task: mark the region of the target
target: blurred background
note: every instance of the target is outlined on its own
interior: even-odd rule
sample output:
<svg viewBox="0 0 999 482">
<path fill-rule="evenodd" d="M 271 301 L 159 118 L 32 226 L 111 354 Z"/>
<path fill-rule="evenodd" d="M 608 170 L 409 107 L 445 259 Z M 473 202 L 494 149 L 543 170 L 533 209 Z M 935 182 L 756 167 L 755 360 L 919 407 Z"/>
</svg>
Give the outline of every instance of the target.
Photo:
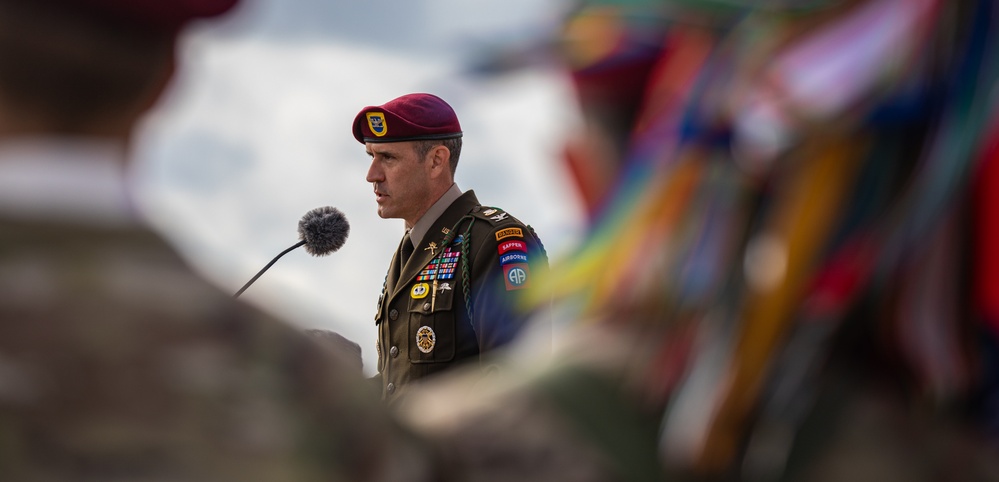
<svg viewBox="0 0 999 482">
<path fill-rule="evenodd" d="M 538 231 L 551 257 L 556 258 L 577 243 L 584 221 L 582 207 L 561 162 L 565 134 L 580 123 L 566 74 L 544 48 L 564 20 L 569 2 L 428 0 L 410 1 L 246 0 L 225 19 L 187 29 L 180 47 L 176 80 L 155 111 L 144 120 L 135 144 L 135 181 L 145 213 L 199 270 L 225 290 L 235 292 L 280 252 L 297 242 L 297 222 L 314 207 L 333 206 L 344 212 L 352 228 L 344 247 L 328 257 L 314 258 L 301 249 L 286 254 L 240 297 L 306 328 L 324 328 L 338 332 L 362 346 L 366 374 L 373 374 L 376 359 L 373 314 L 389 261 L 403 231 L 402 221 L 378 219 L 371 186 L 364 181 L 369 159 L 349 131 L 356 112 L 409 92 L 433 92 L 448 101 L 460 116 L 465 142 L 456 180 L 462 190 L 474 189 L 481 203 L 506 209 Z M 518 68 L 506 68 L 512 51 Z"/>
<path fill-rule="evenodd" d="M 999 167 L 999 4 L 991 0 L 593 0 L 543 2 L 371 1 L 358 5 L 337 2 L 248 0 L 231 18 L 210 28 L 192 28 L 183 42 L 180 77 L 159 109 L 147 119 L 138 142 L 136 179 L 152 219 L 212 280 L 233 292 L 296 238 L 297 219 L 316 206 L 333 205 L 345 212 L 353 228 L 343 250 L 318 260 L 299 250 L 283 259 L 243 296 L 303 326 L 334 330 L 362 345 L 366 373 L 374 372 L 373 308 L 403 224 L 378 218 L 366 176 L 367 157 L 348 131 L 356 111 L 408 92 L 434 92 L 455 106 L 466 134 L 457 184 L 536 227 L 557 267 L 553 272 L 556 319 L 633 330 L 639 342 L 623 347 L 640 400 L 657 411 L 659 462 L 697 474 L 770 480 L 999 480 L 994 445 L 999 429 Z M 585 355 L 615 351 L 612 343 L 591 343 Z"/>
</svg>

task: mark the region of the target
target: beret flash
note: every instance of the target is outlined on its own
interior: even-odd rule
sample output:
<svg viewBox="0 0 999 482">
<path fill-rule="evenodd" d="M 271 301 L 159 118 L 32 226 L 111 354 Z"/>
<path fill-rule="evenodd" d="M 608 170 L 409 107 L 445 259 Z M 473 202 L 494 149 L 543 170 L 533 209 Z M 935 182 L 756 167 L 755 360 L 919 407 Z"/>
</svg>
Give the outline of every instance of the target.
<svg viewBox="0 0 999 482">
<path fill-rule="evenodd" d="M 414 93 L 399 97 L 379 106 L 369 106 L 362 109 L 355 118 L 353 124 L 353 135 L 359 143 L 371 142 L 375 143 L 456 138 L 461 137 L 462 133 L 458 119 L 453 109 L 443 100 L 435 95 L 423 93 Z"/>
</svg>

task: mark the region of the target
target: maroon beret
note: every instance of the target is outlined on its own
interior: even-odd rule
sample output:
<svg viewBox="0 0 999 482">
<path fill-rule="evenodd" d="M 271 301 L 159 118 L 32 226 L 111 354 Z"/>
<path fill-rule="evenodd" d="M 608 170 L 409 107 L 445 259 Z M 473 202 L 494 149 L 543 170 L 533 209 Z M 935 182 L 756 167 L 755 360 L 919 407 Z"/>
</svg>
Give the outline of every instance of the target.
<svg viewBox="0 0 999 482">
<path fill-rule="evenodd" d="M 463 136 L 455 111 L 443 100 L 435 95 L 423 93 L 414 93 L 399 97 L 379 106 L 369 106 L 362 109 L 355 118 L 353 124 L 353 135 L 360 143 L 371 142 L 375 143 L 456 138 Z"/>
<path fill-rule="evenodd" d="M 225 13 L 237 4 L 240 0 L 47 0 L 51 3 L 75 9 L 79 12 L 102 17 L 141 27 L 171 31 L 177 31 L 191 20 L 216 16 Z"/>
</svg>

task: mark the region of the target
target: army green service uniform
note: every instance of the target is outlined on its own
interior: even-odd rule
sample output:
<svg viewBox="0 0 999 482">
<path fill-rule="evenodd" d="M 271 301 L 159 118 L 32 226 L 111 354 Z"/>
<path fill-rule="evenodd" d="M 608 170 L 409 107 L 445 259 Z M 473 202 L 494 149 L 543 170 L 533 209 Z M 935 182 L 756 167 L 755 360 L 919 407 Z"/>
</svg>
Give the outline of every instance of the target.
<svg viewBox="0 0 999 482">
<path fill-rule="evenodd" d="M 505 344 L 515 337 L 529 320 L 529 314 L 519 312 L 516 305 L 519 297 L 541 271 L 548 269 L 548 261 L 542 245 L 532 229 L 501 209 L 480 206 L 472 190 L 456 199 L 433 224 L 404 266 L 400 261 L 402 244 L 392 260 L 375 316 L 378 332 L 378 366 L 383 398 L 390 401 L 398 397 L 408 383 L 433 375 L 455 365 L 470 361 L 479 361 L 479 355 Z M 409 243 L 408 234 L 402 242 Z"/>
</svg>

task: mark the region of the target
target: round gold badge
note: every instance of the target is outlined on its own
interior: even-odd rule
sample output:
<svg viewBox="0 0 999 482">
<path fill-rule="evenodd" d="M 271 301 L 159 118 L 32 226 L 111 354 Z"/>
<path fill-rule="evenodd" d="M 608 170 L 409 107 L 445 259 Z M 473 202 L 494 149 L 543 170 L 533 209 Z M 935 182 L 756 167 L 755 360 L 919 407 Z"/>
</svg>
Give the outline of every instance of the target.
<svg viewBox="0 0 999 482">
<path fill-rule="evenodd" d="M 416 343 L 418 348 L 422 353 L 429 354 L 434 348 L 436 341 L 436 336 L 433 330 L 428 326 L 421 326 L 416 333 Z"/>
</svg>

